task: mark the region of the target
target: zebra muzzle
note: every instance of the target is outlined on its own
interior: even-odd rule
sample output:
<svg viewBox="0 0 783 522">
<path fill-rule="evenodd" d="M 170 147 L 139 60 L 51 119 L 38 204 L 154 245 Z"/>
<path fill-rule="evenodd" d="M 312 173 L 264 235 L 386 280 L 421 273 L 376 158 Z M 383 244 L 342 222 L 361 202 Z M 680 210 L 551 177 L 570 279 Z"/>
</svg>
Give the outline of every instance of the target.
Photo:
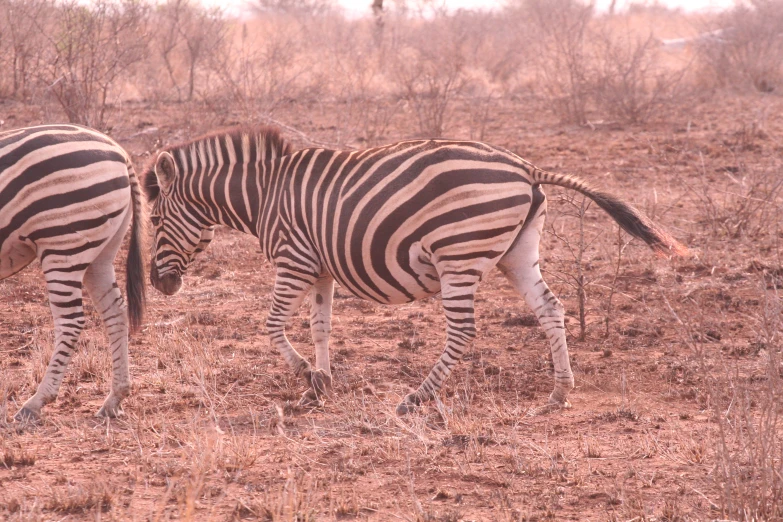
<svg viewBox="0 0 783 522">
<path fill-rule="evenodd" d="M 168 296 L 173 295 L 179 291 L 182 285 L 182 278 L 179 274 L 173 273 L 167 273 L 162 276 L 158 275 L 157 267 L 153 263 L 150 273 L 152 286 L 157 290 Z"/>
</svg>

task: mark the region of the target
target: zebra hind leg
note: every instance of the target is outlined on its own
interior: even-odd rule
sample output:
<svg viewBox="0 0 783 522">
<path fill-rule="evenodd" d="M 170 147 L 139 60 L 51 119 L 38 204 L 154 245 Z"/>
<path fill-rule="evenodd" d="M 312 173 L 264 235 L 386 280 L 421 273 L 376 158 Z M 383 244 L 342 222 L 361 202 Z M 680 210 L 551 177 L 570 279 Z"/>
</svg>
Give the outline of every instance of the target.
<svg viewBox="0 0 783 522">
<path fill-rule="evenodd" d="M 301 403 L 307 405 L 310 397 L 308 391 L 316 386 L 322 388 L 326 386 L 327 376 L 330 383 L 331 379 L 322 369 L 314 370 L 308 361 L 295 350 L 285 334 L 286 323 L 294 316 L 305 298 L 310 292 L 317 280 L 317 276 L 306 275 L 300 272 L 292 272 L 286 269 L 279 268 L 277 271 L 271 304 L 266 324 L 271 343 L 276 347 L 296 376 L 303 378 L 307 384 L 309 389 L 304 394 Z"/>
<path fill-rule="evenodd" d="M 498 263 L 497 267 L 507 278 L 515 289 L 525 300 L 537 317 L 549 340 L 554 370 L 555 385 L 547 405 L 538 409 L 535 413 L 541 413 L 557 409 L 570 407 L 567 397 L 574 386 L 574 378 L 571 370 L 564 325 L 564 307 L 548 287 L 541 274 L 539 263 L 539 243 L 546 212 L 546 204 L 545 199 L 538 209 L 534 218 L 528 222 L 513 246 Z"/>
<path fill-rule="evenodd" d="M 76 348 L 78 340 L 85 323 L 82 296 L 82 282 L 85 270 L 71 271 L 71 268 L 65 260 L 60 259 L 61 263 L 55 263 L 51 256 L 44 259 L 42 265 L 46 279 L 51 311 L 54 321 L 55 338 L 54 351 L 48 364 L 46 372 L 34 395 L 27 401 L 15 416 L 16 421 L 22 422 L 38 420 L 43 406 L 54 401 L 57 396 L 66 370 Z"/>
<path fill-rule="evenodd" d="M 313 287 L 311 294 L 311 306 L 310 323 L 311 333 L 315 347 L 316 370 L 311 373 L 311 381 L 312 387 L 305 392 L 300 402 L 300 406 L 307 407 L 317 407 L 323 404 L 322 397 L 331 395 L 332 381 L 329 359 L 328 343 L 331 330 L 331 316 L 334 287 L 334 280 L 330 275 L 318 279 Z"/>
<path fill-rule="evenodd" d="M 475 271 L 468 271 L 464 274 L 441 276 L 442 301 L 447 324 L 446 346 L 439 360 L 431 370 L 427 377 L 416 391 L 406 396 L 396 409 L 397 415 L 402 416 L 416 410 L 419 405 L 434 398 L 451 372 L 454 365 L 460 361 L 474 339 L 476 334 L 474 311 L 474 294 L 479 282 L 479 277 Z"/>
<path fill-rule="evenodd" d="M 96 414 L 97 417 L 116 417 L 121 413 L 120 402 L 130 394 L 131 387 L 128 356 L 129 326 L 127 307 L 116 281 L 116 277 L 113 264 L 117 253 L 121 245 L 130 220 L 130 208 L 123 221 L 120 222 L 115 234 L 90 265 L 85 273 L 84 284 L 96 309 L 100 312 L 108 338 L 112 364 L 112 377 L 111 390 L 104 403 Z"/>
<path fill-rule="evenodd" d="M 122 295 L 117 285 L 113 265 L 109 263 L 93 263 L 85 276 L 85 286 L 91 297 L 96 308 L 100 312 L 108 336 L 112 361 L 112 377 L 111 390 L 104 403 L 96 414 L 97 417 L 116 417 L 121 413 L 120 406 L 121 401 L 129 395 L 131 388 L 128 357 L 128 343 L 129 331 L 126 306 Z"/>
</svg>

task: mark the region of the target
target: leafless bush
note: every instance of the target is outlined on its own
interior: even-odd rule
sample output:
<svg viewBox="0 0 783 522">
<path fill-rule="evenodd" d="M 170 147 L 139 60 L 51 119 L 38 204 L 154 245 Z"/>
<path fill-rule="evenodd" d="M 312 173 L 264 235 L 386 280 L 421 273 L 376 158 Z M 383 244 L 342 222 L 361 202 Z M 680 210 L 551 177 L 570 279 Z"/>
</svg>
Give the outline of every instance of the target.
<svg viewBox="0 0 783 522">
<path fill-rule="evenodd" d="M 728 376 L 728 394 L 715 393 L 719 399 L 715 401 L 714 412 L 719 432 L 719 443 L 716 448 L 716 478 L 719 482 L 721 516 L 739 520 L 778 520 L 783 518 L 783 406 L 783 383 L 781 361 L 783 327 L 780 296 L 774 291 L 763 291 L 766 297 L 765 316 L 759 321 L 762 326 L 759 340 L 765 347 L 766 368 L 763 374 L 753 378 L 741 377 L 737 371 Z"/>
<path fill-rule="evenodd" d="M 449 30 L 457 32 L 463 45 L 466 69 L 507 93 L 513 89 L 523 74 L 528 73 L 528 61 L 531 50 L 531 44 L 525 30 L 527 23 L 504 12 L 491 12 L 457 11 L 451 19 Z"/>
<path fill-rule="evenodd" d="M 513 13 L 531 40 L 530 60 L 534 63 L 537 94 L 546 100 L 551 110 L 565 122 L 584 124 L 588 122 L 588 113 L 594 111 L 625 123 L 642 123 L 662 109 L 681 101 L 686 92 L 684 78 L 689 67 L 672 67 L 664 62 L 659 52 L 660 43 L 653 35 L 639 36 L 630 29 L 629 15 L 594 17 L 594 4 L 576 0 L 517 0 Z M 625 30 L 618 30 L 619 22 L 625 21 Z"/>
<path fill-rule="evenodd" d="M 574 289 L 577 295 L 580 332 L 578 338 L 582 342 L 586 336 L 586 314 L 587 288 L 592 282 L 585 277 L 585 258 L 588 250 L 599 236 L 598 233 L 588 240 L 585 233 L 585 218 L 586 212 L 591 203 L 585 196 L 580 196 L 578 203 L 575 195 L 569 194 L 558 199 L 564 206 L 558 217 L 560 216 L 578 219 L 579 223 L 579 233 L 578 240 L 571 239 L 565 235 L 563 230 L 557 231 L 557 218 L 553 219 L 550 228 L 550 233 L 556 238 L 565 244 L 573 259 L 574 272 L 570 266 L 568 271 L 555 274 L 556 278 Z"/>
<path fill-rule="evenodd" d="M 463 105 L 466 109 L 469 138 L 477 140 L 484 140 L 487 125 L 490 120 L 490 114 L 494 105 L 499 100 L 499 95 L 493 92 L 475 94 L 471 96 L 467 96 L 463 98 Z"/>
<path fill-rule="evenodd" d="M 46 25 L 48 14 L 53 7 L 50 0 L 0 0 L 0 64 L 4 72 L 0 80 L 0 91 L 20 100 L 30 97 L 36 71 L 41 67 L 44 45 L 43 35 L 39 30 L 39 25 Z"/>
<path fill-rule="evenodd" d="M 744 236 L 755 236 L 767 229 L 783 211 L 783 180 L 775 171 L 741 165 L 723 167 L 716 173 L 709 173 L 702 170 L 694 180 L 684 180 L 685 185 L 694 196 L 703 217 L 703 223 L 715 235 L 725 235 L 732 238 Z"/>
<path fill-rule="evenodd" d="M 623 254 L 626 248 L 630 243 L 630 239 L 625 241 L 624 242 L 621 228 L 618 225 L 617 244 L 617 261 L 610 286 L 610 292 L 606 302 L 605 324 L 606 326 L 604 336 L 608 338 L 610 334 L 610 326 L 613 310 L 612 305 L 613 298 L 616 292 L 618 277 L 621 269 Z"/>
<path fill-rule="evenodd" d="M 283 13 L 298 16 L 308 16 L 321 15 L 330 12 L 333 8 L 333 2 L 330 0 L 256 0 L 251 4 L 251 8 L 256 14 L 279 13 Z"/>
<path fill-rule="evenodd" d="M 45 27 L 37 20 L 39 29 L 47 38 L 47 61 L 38 71 L 39 79 L 65 112 L 70 122 L 102 127 L 105 123 L 106 110 L 118 85 L 118 80 L 124 77 L 132 67 L 144 59 L 146 55 L 146 24 L 148 9 L 146 5 L 129 0 L 96 0 L 88 6 L 74 0 L 57 5 L 53 14 L 53 27 Z"/>
<path fill-rule="evenodd" d="M 594 33 L 596 67 L 595 80 L 595 96 L 597 106 L 606 114 L 622 122 L 635 123 L 645 122 L 656 113 L 681 101 L 685 93 L 685 87 L 683 79 L 688 67 L 678 69 L 662 66 L 659 55 L 660 43 L 651 34 L 645 38 L 636 38 L 627 31 L 619 35 L 603 27 Z"/>
<path fill-rule="evenodd" d="M 390 95 L 382 69 L 383 50 L 378 47 L 377 34 L 377 27 L 360 20 L 336 22 L 320 32 L 321 40 L 317 45 L 326 51 L 322 65 L 326 66 L 319 73 L 323 78 L 323 83 L 329 85 L 329 98 L 340 103 L 343 109 L 338 114 L 335 123 L 335 142 L 341 145 L 355 137 L 359 142 L 371 145 L 378 145 L 385 135 L 395 113 L 400 110 L 401 100 Z"/>
<path fill-rule="evenodd" d="M 166 72 L 171 86 L 176 92 L 178 101 L 182 101 L 184 89 L 186 100 L 192 100 L 196 89 L 198 72 L 207 66 L 224 43 L 228 23 L 219 8 L 206 8 L 189 0 L 169 0 L 157 8 L 154 18 L 156 30 L 152 43 L 154 55 L 159 58 Z"/>
<path fill-rule="evenodd" d="M 518 5 L 519 15 L 531 23 L 527 29 L 531 32 L 528 37 L 536 43 L 531 59 L 535 60 L 536 74 L 539 80 L 537 84 L 543 91 L 545 97 L 552 103 L 551 108 L 564 122 L 585 123 L 587 119 L 587 110 L 592 88 L 589 54 L 587 43 L 589 25 L 593 15 L 593 6 L 576 0 L 520 0 Z"/>
<path fill-rule="evenodd" d="M 231 32 L 226 36 L 226 43 L 212 57 L 210 65 L 217 81 L 207 96 L 220 100 L 221 96 L 228 97 L 230 101 L 240 106 L 246 112 L 270 115 L 287 99 L 296 98 L 302 89 L 299 81 L 312 69 L 310 59 L 303 54 L 304 30 L 299 23 L 284 14 L 271 17 L 233 27 Z"/>
<path fill-rule="evenodd" d="M 401 95 L 409 104 L 415 115 L 420 134 L 429 137 L 439 137 L 443 135 L 455 97 L 460 93 L 465 84 L 464 69 L 466 63 L 462 38 L 458 32 L 450 30 L 449 16 L 442 16 L 439 20 L 426 24 L 408 36 L 395 56 L 392 73 Z"/>
<path fill-rule="evenodd" d="M 751 85 L 761 92 L 769 92 L 783 85 L 783 0 L 749 0 L 749 3 L 738 3 L 734 8 L 719 16 L 717 24 L 720 32 L 714 39 L 704 42 L 698 46 L 698 54 L 713 84 L 720 86 L 746 86 Z"/>
</svg>

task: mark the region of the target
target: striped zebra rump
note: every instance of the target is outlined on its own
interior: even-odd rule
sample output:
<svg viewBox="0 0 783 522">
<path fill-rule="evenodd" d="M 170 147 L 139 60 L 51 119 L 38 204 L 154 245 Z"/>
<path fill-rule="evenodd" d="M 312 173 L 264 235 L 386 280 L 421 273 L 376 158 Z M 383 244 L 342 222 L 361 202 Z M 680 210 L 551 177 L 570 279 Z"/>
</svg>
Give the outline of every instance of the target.
<svg viewBox="0 0 783 522">
<path fill-rule="evenodd" d="M 54 400 L 84 324 L 83 295 L 85 290 L 90 294 L 96 307 L 102 314 L 111 345 L 113 366 L 112 390 L 99 414 L 112 416 L 118 414 L 120 402 L 130 389 L 127 356 L 128 329 L 140 325 L 144 306 L 143 261 L 141 253 L 143 238 L 143 207 L 140 187 L 128 154 L 112 139 L 94 130 L 74 125 L 48 125 L 8 131 L 0 135 L 0 279 L 13 275 L 37 258 L 43 270 L 55 327 L 55 349 L 45 375 L 35 395 L 28 400 L 17 415 L 18 419 L 36 419 L 43 405 Z M 127 267 L 126 288 L 130 299 L 127 307 L 117 285 L 113 265 L 114 258 L 131 223 L 132 231 Z"/>
<path fill-rule="evenodd" d="M 659 226 L 630 205 L 571 176 L 544 172 L 511 152 L 484 143 L 442 140 L 414 140 L 361 151 L 308 149 L 292 152 L 276 129 L 266 128 L 236 128 L 162 150 L 143 175 L 145 189 L 151 202 L 156 245 L 151 267 L 152 286 L 169 295 L 177 292 L 190 262 L 207 245 L 215 226 L 223 224 L 258 236 L 262 252 L 275 265 L 276 277 L 267 323 L 269 338 L 293 370 L 309 384 L 300 404 L 317 406 L 332 388 L 328 344 L 334 281 L 356 296 L 385 304 L 404 303 L 441 293 L 447 325 L 445 351 L 416 391 L 407 395 L 397 409 L 403 415 L 434 397 L 475 336 L 474 294 L 483 276 L 496 265 L 536 314 L 549 340 L 555 371 L 555 388 L 545 409 L 568 406 L 567 396 L 574 385 L 566 344 L 563 306 L 545 284 L 539 268 L 539 246 L 548 204 L 540 184 L 556 184 L 588 195 L 628 232 L 661 253 L 682 254 L 687 250 Z M 308 296 L 311 304 L 311 328 L 315 349 L 315 367 L 293 348 L 285 334 L 285 326 Z"/>
</svg>

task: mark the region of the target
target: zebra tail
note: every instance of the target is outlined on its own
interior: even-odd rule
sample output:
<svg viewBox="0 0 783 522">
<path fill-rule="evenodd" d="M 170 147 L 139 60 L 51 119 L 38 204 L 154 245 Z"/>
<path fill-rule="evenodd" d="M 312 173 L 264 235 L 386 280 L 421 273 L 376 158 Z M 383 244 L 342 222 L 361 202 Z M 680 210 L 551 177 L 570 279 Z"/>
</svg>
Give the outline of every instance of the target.
<svg viewBox="0 0 783 522">
<path fill-rule="evenodd" d="M 553 173 L 533 168 L 531 174 L 533 185 L 540 184 L 552 184 L 575 190 L 587 196 L 606 212 L 629 234 L 644 241 L 659 255 L 688 255 L 689 251 L 687 247 L 678 241 L 667 231 L 631 205 L 610 194 L 595 189 L 582 180 L 573 176 Z"/>
<path fill-rule="evenodd" d="M 130 180 L 133 211 L 129 248 L 126 266 L 126 290 L 128 305 L 128 315 L 131 332 L 136 332 L 142 324 L 146 301 L 146 294 L 144 264 L 142 253 L 145 235 L 145 208 L 138 179 L 131 161 L 128 159 L 127 166 Z"/>
</svg>

